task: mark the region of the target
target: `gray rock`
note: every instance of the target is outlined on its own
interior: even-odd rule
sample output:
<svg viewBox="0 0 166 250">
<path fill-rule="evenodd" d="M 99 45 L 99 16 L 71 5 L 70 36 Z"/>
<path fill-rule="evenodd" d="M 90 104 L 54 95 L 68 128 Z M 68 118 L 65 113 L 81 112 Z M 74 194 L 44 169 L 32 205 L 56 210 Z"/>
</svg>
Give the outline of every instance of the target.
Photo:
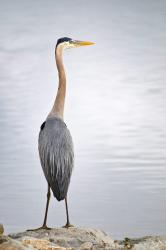
<svg viewBox="0 0 166 250">
<path fill-rule="evenodd" d="M 166 250 L 166 236 L 146 236 L 148 237 L 144 237 L 135 239 L 131 239 L 127 238 L 123 241 L 118 241 L 118 242 L 119 245 L 117 249 L 119 250 L 123 249 L 128 250 L 126 249 L 139 250 Z"/>
<path fill-rule="evenodd" d="M 21 242 L 14 240 L 13 240 L 10 238 L 6 236 L 0 236 L 0 250 L 36 250 L 32 247 L 28 247 L 24 246 Z"/>
<path fill-rule="evenodd" d="M 166 250 L 166 237 L 162 236 L 164 237 L 160 236 L 156 237 L 155 236 L 153 237 L 145 237 L 143 241 L 142 240 L 136 244 L 134 245 L 133 250 Z"/>
<path fill-rule="evenodd" d="M 80 250 L 93 250 L 93 244 L 90 242 L 86 242 L 84 243 L 80 246 Z"/>
<path fill-rule="evenodd" d="M 22 241 L 26 238 L 25 237 L 41 239 L 47 240 L 52 244 L 54 244 L 58 246 L 67 248 L 78 249 L 82 246 L 81 250 L 83 250 L 83 246 L 85 247 L 84 249 L 92 250 L 105 249 L 106 249 L 106 247 L 111 250 L 115 249 L 115 245 L 113 239 L 105 233 L 99 230 L 92 229 L 78 228 L 73 227 L 68 229 L 64 228 L 57 228 L 49 230 L 43 230 L 43 229 L 35 231 L 28 231 L 20 233 L 15 234 L 11 234 L 10 237 L 17 240 Z"/>
<path fill-rule="evenodd" d="M 0 236 L 0 250 L 30 250 L 34 249 L 39 250 L 85 250 L 125 250 L 129 249 L 134 250 L 166 250 L 166 236 L 146 237 L 141 238 L 137 239 L 131 239 L 127 238 L 122 241 L 114 240 L 109 236 L 105 233 L 99 230 L 83 228 L 71 228 L 67 229 L 63 228 L 54 228 L 56 229 L 46 230 L 28 231 L 15 234 L 11 234 L 10 237 L 4 236 Z M 11 248 L 9 248 L 11 244 Z"/>
</svg>

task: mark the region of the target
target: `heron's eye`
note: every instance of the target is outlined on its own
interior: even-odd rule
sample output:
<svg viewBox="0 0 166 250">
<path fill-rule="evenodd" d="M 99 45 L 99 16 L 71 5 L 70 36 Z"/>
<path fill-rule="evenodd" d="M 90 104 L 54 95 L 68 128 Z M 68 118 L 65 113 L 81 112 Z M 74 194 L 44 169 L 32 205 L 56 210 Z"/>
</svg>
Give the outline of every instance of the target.
<svg viewBox="0 0 166 250">
<path fill-rule="evenodd" d="M 68 41 L 64 43 L 64 47 L 65 49 L 69 49 L 74 47 L 74 44 L 70 41 Z"/>
</svg>

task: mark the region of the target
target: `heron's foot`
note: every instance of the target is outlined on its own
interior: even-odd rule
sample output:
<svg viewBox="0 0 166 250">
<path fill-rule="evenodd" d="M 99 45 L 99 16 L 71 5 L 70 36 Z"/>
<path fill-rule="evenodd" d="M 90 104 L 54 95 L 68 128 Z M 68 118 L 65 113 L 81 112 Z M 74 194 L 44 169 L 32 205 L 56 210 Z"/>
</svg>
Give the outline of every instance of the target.
<svg viewBox="0 0 166 250">
<path fill-rule="evenodd" d="M 35 229 L 29 229 L 26 231 L 36 231 L 44 229 L 45 230 L 50 230 L 52 229 L 46 226 L 48 225 L 44 225 L 40 227 Z"/>
<path fill-rule="evenodd" d="M 64 225 L 63 228 L 67 228 L 67 229 L 75 226 L 69 223 L 66 223 L 65 227 Z"/>
</svg>

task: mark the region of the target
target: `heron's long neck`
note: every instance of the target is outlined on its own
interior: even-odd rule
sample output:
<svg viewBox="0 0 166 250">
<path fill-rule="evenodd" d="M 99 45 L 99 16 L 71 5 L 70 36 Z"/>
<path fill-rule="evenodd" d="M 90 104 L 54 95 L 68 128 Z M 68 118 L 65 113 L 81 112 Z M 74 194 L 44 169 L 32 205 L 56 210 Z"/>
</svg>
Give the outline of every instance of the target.
<svg viewBox="0 0 166 250">
<path fill-rule="evenodd" d="M 57 46 L 57 48 L 55 50 L 55 56 L 58 73 L 59 79 L 59 84 L 58 89 L 55 100 L 54 104 L 51 111 L 49 115 L 54 115 L 62 119 L 63 119 L 64 109 L 65 100 L 66 90 L 66 78 L 65 71 L 63 63 L 62 56 L 63 48 L 61 46 Z"/>
</svg>

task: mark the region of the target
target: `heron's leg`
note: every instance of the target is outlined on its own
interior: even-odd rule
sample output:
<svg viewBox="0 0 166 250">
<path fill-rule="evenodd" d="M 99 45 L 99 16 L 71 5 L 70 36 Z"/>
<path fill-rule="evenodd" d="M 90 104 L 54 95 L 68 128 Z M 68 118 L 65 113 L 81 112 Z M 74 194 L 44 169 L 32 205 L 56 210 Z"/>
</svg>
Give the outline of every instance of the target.
<svg viewBox="0 0 166 250">
<path fill-rule="evenodd" d="M 69 217 L 68 207 L 67 200 L 67 195 L 65 198 L 65 203 L 66 211 L 67 221 L 65 226 L 63 227 L 66 228 L 72 227 L 74 226 L 70 224 Z"/>
<path fill-rule="evenodd" d="M 50 186 L 48 185 L 47 199 L 46 208 L 45 213 L 44 220 L 42 228 L 47 228 L 46 224 L 47 220 L 48 209 L 49 205 L 50 197 L 51 197 Z"/>
<path fill-rule="evenodd" d="M 49 204 L 50 198 L 51 197 L 50 186 L 48 185 L 47 200 L 45 213 L 43 225 L 41 227 L 34 229 L 30 229 L 26 231 L 34 231 L 42 229 L 47 229 L 48 230 L 52 228 L 47 227 L 46 223 L 47 221 L 47 217 Z"/>
</svg>

